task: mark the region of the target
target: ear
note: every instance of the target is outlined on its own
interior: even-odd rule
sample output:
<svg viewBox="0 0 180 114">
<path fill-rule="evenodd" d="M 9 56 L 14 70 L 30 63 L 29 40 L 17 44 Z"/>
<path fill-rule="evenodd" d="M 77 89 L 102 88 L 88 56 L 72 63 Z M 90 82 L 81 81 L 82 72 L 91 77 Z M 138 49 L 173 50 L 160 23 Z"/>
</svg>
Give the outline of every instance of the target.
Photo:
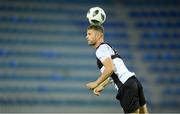
<svg viewBox="0 0 180 114">
<path fill-rule="evenodd" d="M 100 37 L 102 37 L 103 39 L 104 35 L 105 34 L 100 33 Z"/>
<path fill-rule="evenodd" d="M 103 34 L 99 32 L 97 32 L 97 36 L 99 40 L 100 39 L 103 37 Z"/>
</svg>

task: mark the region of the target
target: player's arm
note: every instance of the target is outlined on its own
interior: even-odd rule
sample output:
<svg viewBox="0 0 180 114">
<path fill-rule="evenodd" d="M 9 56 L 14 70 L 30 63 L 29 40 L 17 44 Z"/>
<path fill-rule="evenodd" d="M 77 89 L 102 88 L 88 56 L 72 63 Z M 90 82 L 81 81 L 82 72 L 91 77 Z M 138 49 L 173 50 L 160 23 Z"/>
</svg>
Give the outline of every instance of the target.
<svg viewBox="0 0 180 114">
<path fill-rule="evenodd" d="M 99 85 L 100 86 L 104 87 L 110 83 L 110 79 L 108 77 L 106 80 Z"/>
<path fill-rule="evenodd" d="M 105 86 L 106 86 L 110 83 L 111 83 L 110 79 L 109 78 L 107 79 L 98 86 L 95 88 L 94 87 L 94 91 L 93 91 L 95 95 L 100 96 L 100 93 L 104 90 Z"/>
<path fill-rule="evenodd" d="M 113 72 L 113 63 L 111 58 L 109 57 L 108 56 L 105 60 L 104 59 L 102 63 L 104 67 L 104 68 L 103 72 L 101 74 L 98 79 L 94 82 L 91 82 L 86 85 L 90 90 L 91 88 L 91 90 L 95 88 L 105 81 L 108 77 L 110 77 Z"/>
<path fill-rule="evenodd" d="M 95 88 L 95 89 L 99 87 L 103 89 L 104 89 L 104 87 L 108 85 L 110 83 L 110 79 L 108 77 L 107 79 Z"/>
<path fill-rule="evenodd" d="M 105 45 L 101 45 L 103 46 L 100 46 L 96 52 L 96 57 L 100 60 L 103 65 L 104 68 L 103 69 L 100 76 L 99 77 L 96 81 L 88 83 L 86 86 L 90 89 L 91 89 L 91 90 L 95 88 L 101 84 L 103 82 L 109 77 L 112 75 L 114 66 L 112 61 L 110 53 L 107 46 Z"/>
<path fill-rule="evenodd" d="M 111 58 L 109 57 L 105 59 L 102 63 L 104 67 L 104 71 L 102 72 L 100 76 L 96 81 L 97 85 L 103 84 L 101 85 L 106 85 L 108 81 L 105 81 L 112 75 L 113 71 L 113 63 Z"/>
</svg>

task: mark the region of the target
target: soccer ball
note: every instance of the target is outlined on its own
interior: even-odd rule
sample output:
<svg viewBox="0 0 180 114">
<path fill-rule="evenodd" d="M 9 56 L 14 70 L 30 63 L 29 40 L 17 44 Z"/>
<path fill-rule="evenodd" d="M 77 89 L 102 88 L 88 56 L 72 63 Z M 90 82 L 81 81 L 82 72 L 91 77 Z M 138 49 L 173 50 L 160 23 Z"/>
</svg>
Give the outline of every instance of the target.
<svg viewBox="0 0 180 114">
<path fill-rule="evenodd" d="M 87 13 L 87 18 L 90 24 L 95 25 L 100 25 L 104 23 L 106 19 L 106 15 L 103 9 L 99 7 L 92 7 L 92 9 L 91 7 Z"/>
</svg>

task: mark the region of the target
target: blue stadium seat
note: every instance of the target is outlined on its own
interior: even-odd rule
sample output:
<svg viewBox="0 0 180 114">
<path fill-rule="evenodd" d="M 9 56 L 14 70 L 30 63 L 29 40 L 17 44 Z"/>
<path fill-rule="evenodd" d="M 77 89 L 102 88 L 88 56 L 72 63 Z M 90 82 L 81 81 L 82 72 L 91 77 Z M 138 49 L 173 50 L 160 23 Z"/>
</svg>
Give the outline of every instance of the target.
<svg viewBox="0 0 180 114">
<path fill-rule="evenodd" d="M 174 55 L 171 53 L 166 52 L 162 54 L 153 54 L 144 52 L 143 59 L 145 61 L 150 62 L 154 61 L 157 62 L 161 62 L 165 61 L 166 62 L 171 61 L 171 62 L 176 61 L 180 60 L 179 59 L 178 55 L 179 57 L 178 53 L 177 55 Z"/>
<path fill-rule="evenodd" d="M 131 7 L 129 6 L 135 7 L 136 5 L 136 7 L 140 6 L 138 7 L 143 6 L 151 7 L 154 6 L 167 6 L 165 5 L 172 6 L 178 6 L 180 4 L 179 0 L 153 0 L 149 1 L 137 0 L 124 0 L 122 1 L 123 5 L 127 6 Z"/>
<path fill-rule="evenodd" d="M 179 73 L 180 69 L 179 67 L 173 66 L 161 66 L 151 65 L 148 69 L 150 70 L 148 71 L 155 72 L 160 72 L 158 73 L 162 72 L 161 73 L 165 72 L 164 73 L 166 72 L 169 73 L 167 72 L 172 73 L 176 73 L 174 72 Z"/>
<path fill-rule="evenodd" d="M 131 17 L 136 18 L 153 18 L 151 17 L 156 18 L 166 18 L 169 17 L 167 18 L 172 17 L 179 17 L 180 16 L 180 12 L 178 11 L 173 10 L 169 11 L 161 10 L 148 11 L 144 11 L 140 10 L 142 11 L 132 11 L 128 13 L 130 14 L 127 14 Z"/>
<path fill-rule="evenodd" d="M 143 58 L 144 61 L 154 61 L 156 59 L 155 56 L 151 55 L 153 54 L 148 53 L 144 53 Z"/>
<path fill-rule="evenodd" d="M 7 54 L 7 50 L 1 48 L 0 51 L 0 57 L 6 56 Z"/>
<path fill-rule="evenodd" d="M 128 26 L 126 22 L 121 22 L 117 21 L 119 22 L 111 22 L 107 23 L 109 22 L 105 23 L 104 22 L 104 27 L 108 27 L 119 28 L 127 28 L 127 26 Z"/>
<path fill-rule="evenodd" d="M 154 29 L 166 29 L 175 28 L 179 28 L 180 26 L 180 22 L 176 21 L 178 22 L 168 22 L 154 21 L 150 21 L 144 22 L 140 21 L 136 23 L 135 26 L 137 28 L 141 28 L 141 29 L 145 28 L 146 29 L 151 29 L 149 28 Z"/>
<path fill-rule="evenodd" d="M 109 38 L 113 37 L 118 38 L 128 38 L 128 33 L 122 32 L 123 33 L 119 32 L 114 33 L 106 32 L 105 35 L 105 37 Z"/>
<path fill-rule="evenodd" d="M 178 40 L 180 37 L 179 33 L 175 32 L 164 32 L 160 33 L 156 32 L 143 32 L 139 35 L 141 36 L 141 40 L 148 40 L 149 41 L 154 40 L 158 41 L 165 40 L 170 40 L 170 41 L 174 40 Z"/>
<path fill-rule="evenodd" d="M 162 100 L 159 105 L 161 106 L 159 107 L 166 108 L 172 108 L 179 107 L 180 105 L 180 103 L 176 100 Z"/>
<path fill-rule="evenodd" d="M 163 90 L 162 93 L 162 94 L 166 95 L 175 96 L 179 96 L 180 94 L 180 88 L 174 88 L 176 89 L 169 88 L 167 88 Z M 173 85 L 173 82 L 172 83 Z M 179 81 L 179 83 L 180 83 L 180 82 Z"/>
<path fill-rule="evenodd" d="M 180 78 L 178 77 L 171 76 L 167 77 L 160 76 L 156 78 L 156 83 L 159 84 L 179 84 L 180 82 Z"/>
</svg>

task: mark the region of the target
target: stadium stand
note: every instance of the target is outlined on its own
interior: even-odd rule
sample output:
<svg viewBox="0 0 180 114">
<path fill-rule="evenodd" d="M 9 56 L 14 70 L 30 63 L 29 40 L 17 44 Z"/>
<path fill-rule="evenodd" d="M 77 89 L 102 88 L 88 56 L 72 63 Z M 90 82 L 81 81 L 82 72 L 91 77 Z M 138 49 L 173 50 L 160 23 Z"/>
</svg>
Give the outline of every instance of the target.
<svg viewBox="0 0 180 114">
<path fill-rule="evenodd" d="M 89 8 L 97 5 L 101 7 L 106 11 L 107 19 L 104 25 L 105 29 L 105 39 L 116 48 L 124 60 L 130 70 L 136 72 L 137 76 L 143 84 L 148 106 L 150 112 L 179 112 L 180 106 L 179 96 L 180 94 L 179 85 L 180 81 L 179 77 L 180 71 L 179 61 L 180 57 L 179 53 L 180 45 L 179 39 L 180 37 L 179 31 L 180 25 L 179 19 L 180 13 L 178 0 L 123 0 L 119 1 L 115 0 L 93 0 L 89 1 L 85 0 L 32 0 L 28 1 L 22 0 L 1 0 L 0 5 L 0 112 L 91 112 L 109 112 L 113 113 L 122 111 L 119 104 L 115 99 L 116 91 L 112 86 L 108 86 L 103 93 L 101 97 L 95 97 L 90 91 L 85 88 L 85 84 L 96 79 L 99 74 L 96 64 L 94 50 L 88 46 L 85 38 L 86 34 L 86 28 L 88 25 L 86 18 L 86 13 Z"/>
</svg>

